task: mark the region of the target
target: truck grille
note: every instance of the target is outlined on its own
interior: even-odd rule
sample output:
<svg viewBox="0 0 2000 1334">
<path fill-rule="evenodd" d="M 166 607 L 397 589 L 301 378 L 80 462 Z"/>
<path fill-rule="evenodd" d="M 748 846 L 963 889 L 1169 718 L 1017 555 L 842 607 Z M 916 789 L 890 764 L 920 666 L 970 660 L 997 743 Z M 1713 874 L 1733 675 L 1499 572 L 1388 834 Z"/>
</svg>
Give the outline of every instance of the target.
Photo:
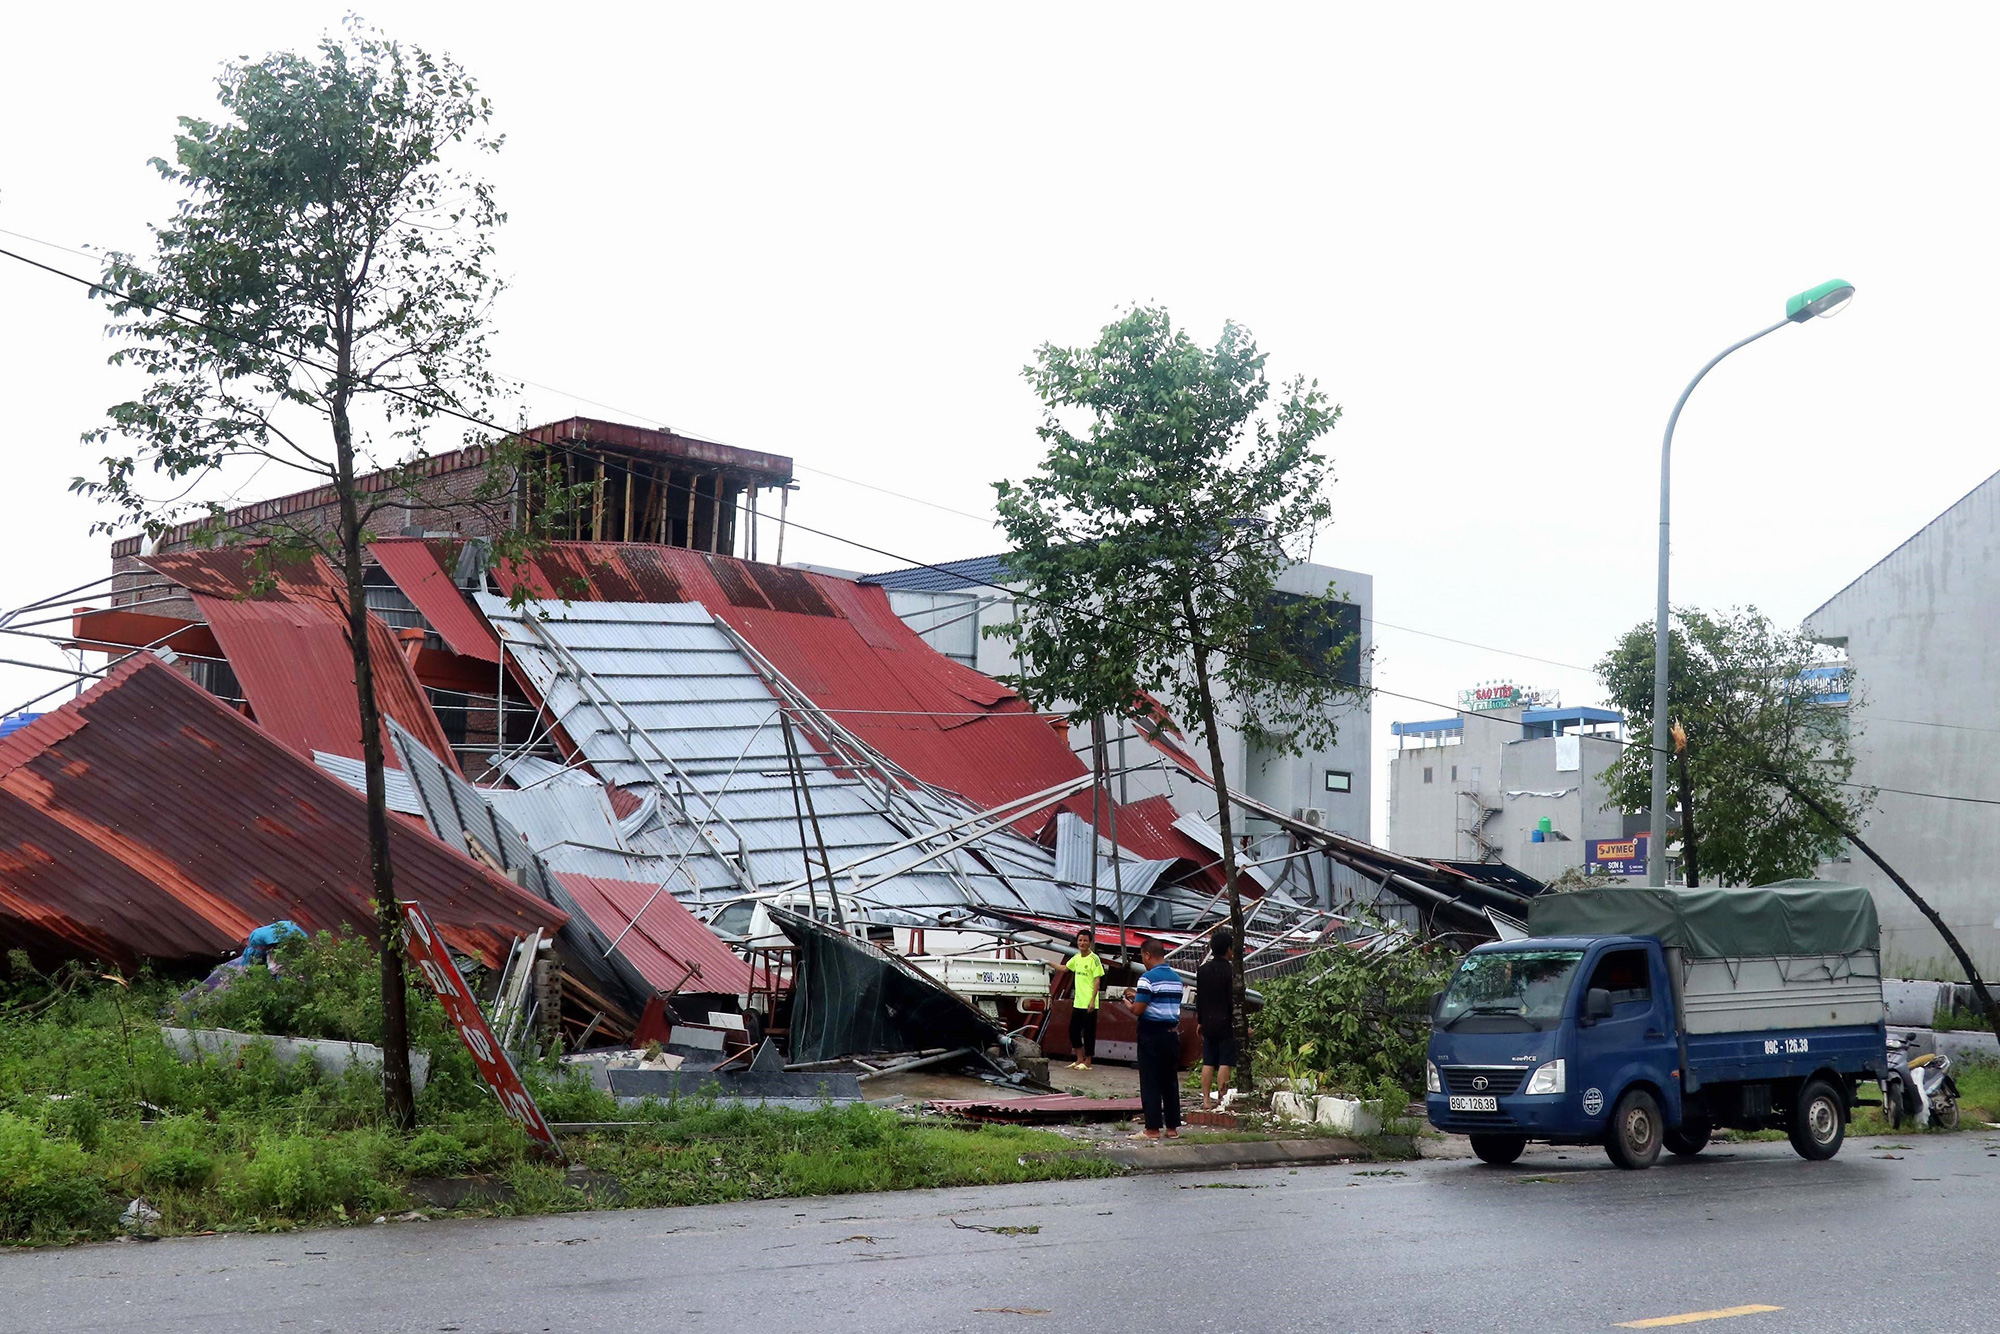
<svg viewBox="0 0 2000 1334">
<path fill-rule="evenodd" d="M 1527 1068 L 1448 1067 L 1441 1071 L 1448 1094 L 1506 1096 L 1518 1092 L 1528 1072 Z M 1475 1087 L 1475 1081 L 1485 1079 L 1485 1087 Z"/>
</svg>

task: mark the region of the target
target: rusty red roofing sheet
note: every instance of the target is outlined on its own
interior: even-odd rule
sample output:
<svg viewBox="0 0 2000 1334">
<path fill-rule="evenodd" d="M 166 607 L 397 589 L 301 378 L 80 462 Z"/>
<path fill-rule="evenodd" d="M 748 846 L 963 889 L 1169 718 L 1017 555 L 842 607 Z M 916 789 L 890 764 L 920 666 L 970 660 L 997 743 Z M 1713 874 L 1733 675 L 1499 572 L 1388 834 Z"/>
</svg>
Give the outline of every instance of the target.
<svg viewBox="0 0 2000 1334">
<path fill-rule="evenodd" d="M 140 958 L 212 957 L 239 948 L 251 929 L 288 917 L 312 931 L 351 923 L 368 935 L 373 929 L 364 801 L 360 796 L 149 655 L 135 655 L 74 701 L 0 740 L 0 939 L 38 949 L 132 963 Z M 390 849 L 398 896 L 421 902 L 454 947 L 496 965 L 515 936 L 561 925 L 565 915 L 404 821 L 390 821 Z"/>
<path fill-rule="evenodd" d="M 381 539 L 368 546 L 371 554 L 453 652 L 497 665 L 501 659 L 499 643 L 492 629 L 454 583 L 448 570 L 453 558 L 445 542 L 416 538 Z"/>
<path fill-rule="evenodd" d="M 751 966 L 659 885 L 557 871 L 556 876 L 581 911 L 603 932 L 618 941 L 617 949 L 652 986 L 667 994 L 682 991 L 745 995 L 753 990 Z M 636 914 L 640 919 L 630 931 L 625 930 Z"/>
<path fill-rule="evenodd" d="M 259 725 L 304 756 L 321 751 L 359 759 L 362 753 L 358 702 L 344 611 L 344 589 L 331 568 L 318 558 L 286 565 L 262 579 L 254 549 L 227 548 L 146 557 L 149 566 L 188 589 L 221 647 Z M 370 651 L 377 702 L 383 713 L 403 724 L 435 753 L 451 759 L 451 747 L 408 661 L 387 625 L 370 615 Z M 392 748 L 385 748 L 387 765 L 399 767 Z"/>
</svg>

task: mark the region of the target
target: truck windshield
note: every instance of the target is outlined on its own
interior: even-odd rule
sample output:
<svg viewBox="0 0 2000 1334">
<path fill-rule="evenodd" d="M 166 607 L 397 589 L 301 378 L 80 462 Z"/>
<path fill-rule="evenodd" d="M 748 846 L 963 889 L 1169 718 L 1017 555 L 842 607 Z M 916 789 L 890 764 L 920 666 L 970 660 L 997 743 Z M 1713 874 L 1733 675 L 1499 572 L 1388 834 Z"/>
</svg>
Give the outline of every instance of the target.
<svg viewBox="0 0 2000 1334">
<path fill-rule="evenodd" d="M 1584 953 L 1580 950 L 1503 950 L 1469 955 L 1451 980 L 1437 1015 L 1438 1026 L 1449 1028 L 1461 1019 L 1476 1016 L 1521 1021 L 1536 1029 L 1552 1027 L 1560 1021 L 1572 980 Z"/>
</svg>

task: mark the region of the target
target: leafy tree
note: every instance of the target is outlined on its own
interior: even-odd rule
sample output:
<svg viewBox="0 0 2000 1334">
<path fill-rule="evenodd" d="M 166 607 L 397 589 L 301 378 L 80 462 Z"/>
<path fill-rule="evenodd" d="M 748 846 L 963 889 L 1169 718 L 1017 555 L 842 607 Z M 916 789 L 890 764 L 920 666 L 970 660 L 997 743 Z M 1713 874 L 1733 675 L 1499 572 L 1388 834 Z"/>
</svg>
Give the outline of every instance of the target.
<svg viewBox="0 0 2000 1334">
<path fill-rule="evenodd" d="M 1423 1089 L 1423 1068 L 1430 1031 L 1429 1005 L 1434 995 L 1446 988 L 1460 957 L 1437 942 L 1404 936 L 1396 949 L 1361 949 L 1342 943 L 1321 951 L 1297 972 L 1259 984 L 1265 1005 L 1260 1014 L 1261 1058 L 1312 1076 L 1327 1091 L 1362 1097 L 1384 1096 L 1395 1104 L 1384 1109 L 1389 1116 L 1400 1116 L 1409 1091 Z M 1401 1096 L 1381 1088 L 1393 1084 Z"/>
<path fill-rule="evenodd" d="M 1231 924 L 1239 943 L 1244 939 L 1229 785 L 1221 734 L 1225 711 L 1246 739 L 1274 753 L 1296 753 L 1331 743 L 1334 706 L 1359 693 L 1337 668 L 1359 650 L 1338 635 L 1338 594 L 1294 598 L 1277 592 L 1277 580 L 1330 518 L 1328 461 L 1314 448 L 1340 416 L 1314 382 L 1292 379 L 1273 403 L 1265 356 L 1243 328 L 1227 323 L 1213 348 L 1201 347 L 1160 308 L 1134 307 L 1105 327 L 1089 348 L 1042 347 L 1025 373 L 1043 402 L 1044 459 L 1034 476 L 996 484 L 1000 521 L 1012 546 L 1008 569 L 1030 586 L 1015 622 L 992 629 L 1013 642 L 1021 665 L 1019 684 L 1028 697 L 1080 720 L 1115 714 L 1148 717 L 1148 693 L 1201 725 L 1215 788 Z M 1250 1087 L 1250 1046 L 1239 949 L 1233 991 L 1242 1085 Z"/>
<path fill-rule="evenodd" d="M 480 487 L 450 502 L 425 492 L 423 435 L 438 418 L 486 422 L 499 387 L 487 364 L 487 312 L 503 284 L 491 271 L 492 233 L 504 219 L 488 183 L 443 159 L 448 151 L 496 152 L 488 101 L 455 62 L 395 43 L 350 18 L 344 34 L 323 37 L 315 54 L 284 52 L 225 68 L 218 81 L 221 119 L 182 118 L 172 157 L 151 164 L 183 197 L 171 221 L 153 228 L 153 260 L 111 253 L 96 294 L 108 301 L 121 345 L 111 362 L 139 368 L 152 382 L 85 441 L 130 448 L 103 458 L 101 476 L 72 484 L 117 509 L 101 530 L 137 524 L 156 538 L 193 515 L 201 542 L 229 539 L 223 502 L 199 493 L 251 467 L 295 471 L 330 489 L 338 514 L 330 529 L 275 520 L 263 526 L 257 563 L 270 580 L 280 564 L 317 552 L 340 574 L 359 707 L 380 967 L 385 1098 L 390 1119 L 406 1127 L 414 1121 L 399 914 L 388 848 L 381 727 L 370 653 L 362 558 L 375 516 L 413 504 L 483 507 L 503 550 L 519 545 L 503 516 L 522 454 L 516 441 L 466 431 L 464 442 L 485 444 L 491 465 Z M 402 453 L 365 491 L 356 478 L 376 467 L 375 434 Z M 145 490 L 149 482 L 177 494 L 163 502 Z"/>
<path fill-rule="evenodd" d="M 1684 835 L 1698 828 L 1700 838 L 1683 837 L 1688 885 L 1703 875 L 1713 883 L 1759 884 L 1812 874 L 1843 848 L 1842 824 L 1857 825 L 1873 794 L 1848 783 L 1855 765 L 1850 739 L 1852 708 L 1835 698 L 1851 692 L 1851 673 L 1802 631 L 1782 629 L 1752 606 L 1718 614 L 1681 608 L 1670 623 L 1668 700 L 1674 726 L 1686 740 L 1671 760 L 1683 775 Z M 1650 735 L 1653 709 L 1654 630 L 1650 621 L 1627 632 L 1597 666 L 1614 706 L 1623 711 L 1634 736 Z M 1650 805 L 1650 749 L 1633 744 L 1607 773 L 1610 806 L 1643 811 Z M 1836 813 L 1839 822 L 1827 820 L 1819 810 Z"/>
</svg>

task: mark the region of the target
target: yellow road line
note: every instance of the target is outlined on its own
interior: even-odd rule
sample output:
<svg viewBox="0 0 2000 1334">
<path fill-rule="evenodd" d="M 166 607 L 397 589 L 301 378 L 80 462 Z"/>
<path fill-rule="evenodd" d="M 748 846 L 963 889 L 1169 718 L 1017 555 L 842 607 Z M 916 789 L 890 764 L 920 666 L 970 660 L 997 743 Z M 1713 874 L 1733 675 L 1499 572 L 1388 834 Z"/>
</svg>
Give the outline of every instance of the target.
<svg viewBox="0 0 2000 1334">
<path fill-rule="evenodd" d="M 1679 1325 L 1752 1314 L 1778 1311 L 1785 1308 L 1776 1306 L 1753 1304 L 1667 1316 L 1621 1322 L 1615 1327 L 1626 1328 L 1649 1328 Z"/>
</svg>

